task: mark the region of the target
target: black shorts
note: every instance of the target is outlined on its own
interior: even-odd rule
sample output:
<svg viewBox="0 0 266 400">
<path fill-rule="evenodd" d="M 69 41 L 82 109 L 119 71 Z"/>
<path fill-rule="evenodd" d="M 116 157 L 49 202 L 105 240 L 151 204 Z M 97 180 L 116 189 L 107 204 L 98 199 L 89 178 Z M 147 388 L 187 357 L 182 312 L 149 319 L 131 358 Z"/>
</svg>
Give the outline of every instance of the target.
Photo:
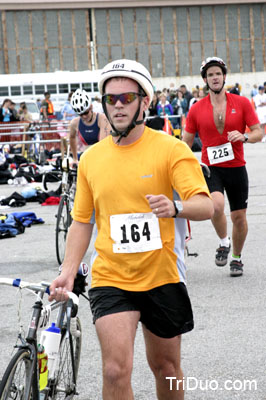
<svg viewBox="0 0 266 400">
<path fill-rule="evenodd" d="M 106 315 L 126 311 L 140 311 L 140 321 L 154 334 L 163 338 L 171 338 L 189 331 L 194 327 L 192 310 L 190 300 L 184 283 L 177 283 L 175 284 L 169 284 L 158 287 L 148 291 L 140 292 L 125 291 L 115 287 L 97 287 L 89 290 L 90 305 L 92 311 L 94 324 L 97 319 Z"/>
<path fill-rule="evenodd" d="M 223 193 L 226 191 L 230 207 L 231 212 L 237 210 L 246 209 L 248 204 L 248 193 L 249 187 L 248 176 L 247 171 L 245 166 L 240 167 L 228 168 L 210 166 L 209 168 L 211 173 L 210 178 L 207 177 L 205 178 L 209 189 L 211 193 L 217 191 Z"/>
</svg>

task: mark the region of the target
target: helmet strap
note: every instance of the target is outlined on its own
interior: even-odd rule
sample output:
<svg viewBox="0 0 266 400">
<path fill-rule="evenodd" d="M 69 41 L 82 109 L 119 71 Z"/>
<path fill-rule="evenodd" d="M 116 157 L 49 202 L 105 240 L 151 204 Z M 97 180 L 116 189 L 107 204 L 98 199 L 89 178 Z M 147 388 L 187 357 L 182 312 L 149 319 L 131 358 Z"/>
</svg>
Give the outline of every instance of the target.
<svg viewBox="0 0 266 400">
<path fill-rule="evenodd" d="M 92 111 L 92 116 L 88 122 L 89 123 L 91 123 L 94 117 L 94 113 Z"/>
<path fill-rule="evenodd" d="M 141 101 L 139 98 L 139 103 L 138 108 L 131 122 L 127 128 L 126 130 L 122 131 L 117 130 L 111 121 L 110 117 L 107 111 L 106 104 L 107 103 L 103 102 L 103 109 L 106 116 L 112 128 L 112 131 L 109 133 L 114 137 L 119 137 L 116 143 L 120 143 L 120 142 L 123 137 L 127 137 L 131 131 L 132 130 L 138 125 L 139 125 L 143 124 L 144 120 L 144 119 L 137 121 L 138 116 L 140 111 Z"/>
<path fill-rule="evenodd" d="M 207 90 L 211 90 L 213 93 L 217 95 L 220 94 L 223 89 L 225 84 L 225 79 L 221 88 L 222 89 L 216 90 L 214 90 L 210 88 L 208 82 L 206 82 Z"/>
</svg>

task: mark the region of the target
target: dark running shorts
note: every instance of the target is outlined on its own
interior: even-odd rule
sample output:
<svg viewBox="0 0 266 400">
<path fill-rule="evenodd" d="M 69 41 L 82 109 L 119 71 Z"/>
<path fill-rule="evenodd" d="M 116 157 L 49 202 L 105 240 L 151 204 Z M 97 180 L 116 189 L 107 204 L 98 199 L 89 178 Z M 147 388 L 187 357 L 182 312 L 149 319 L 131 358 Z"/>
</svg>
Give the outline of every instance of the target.
<svg viewBox="0 0 266 400">
<path fill-rule="evenodd" d="M 228 168 L 209 166 L 210 170 L 211 176 L 205 178 L 209 189 L 211 193 L 217 191 L 222 193 L 226 192 L 228 199 L 230 207 L 231 212 L 237 210 L 246 209 L 248 204 L 248 189 L 249 184 L 247 171 L 245 166 L 240 167 Z"/>
<path fill-rule="evenodd" d="M 94 324 L 97 319 L 106 315 L 126 311 L 140 311 L 140 321 L 144 324 L 146 328 L 159 337 L 166 338 L 171 338 L 182 334 L 192 330 L 194 325 L 193 320 L 193 315 L 190 301 L 185 284 L 181 283 L 164 285 L 145 292 L 134 292 L 122 290 L 114 287 L 97 287 L 89 290 L 90 304 L 93 316 Z"/>
</svg>

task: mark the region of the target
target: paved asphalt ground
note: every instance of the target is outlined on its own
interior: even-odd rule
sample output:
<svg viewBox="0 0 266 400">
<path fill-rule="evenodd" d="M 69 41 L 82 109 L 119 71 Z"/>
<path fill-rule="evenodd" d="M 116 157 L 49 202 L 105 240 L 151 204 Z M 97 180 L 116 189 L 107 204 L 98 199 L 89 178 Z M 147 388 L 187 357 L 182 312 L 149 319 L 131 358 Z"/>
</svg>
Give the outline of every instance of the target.
<svg viewBox="0 0 266 400">
<path fill-rule="evenodd" d="M 266 298 L 265 291 L 266 193 L 266 143 L 253 144 L 244 145 L 250 182 L 250 189 L 248 215 L 249 233 L 243 253 L 244 276 L 236 278 L 229 277 L 229 266 L 221 268 L 215 266 L 214 256 L 218 241 L 210 221 L 192 223 L 192 239 L 189 243 L 190 252 L 197 252 L 199 257 L 187 257 L 187 277 L 188 287 L 194 311 L 195 329 L 182 337 L 182 363 L 185 376 L 184 386 L 187 390 L 186 399 L 193 400 L 266 400 Z M 58 268 L 55 255 L 55 222 L 56 206 L 42 206 L 37 203 L 28 203 L 24 208 L 3 210 L 2 213 L 17 211 L 33 211 L 46 222 L 42 225 L 36 225 L 26 229 L 25 233 L 14 238 L 2 240 L 0 244 L 0 277 L 18 277 L 29 281 L 51 280 L 56 276 Z M 99 346 L 95 332 L 88 303 L 81 298 L 80 312 L 83 328 L 83 344 L 79 380 L 79 400 L 101 400 L 101 362 Z M 20 298 L 16 289 L 0 286 L 0 355 L 0 376 L 9 360 L 18 329 L 17 308 Z M 146 362 L 141 326 L 139 326 L 136 337 L 134 367 L 132 380 L 136 400 L 156 400 L 154 381 Z M 23 294 L 22 319 L 27 327 L 31 302 L 34 298 L 27 292 Z M 0 185 L 0 196 L 9 196 L 15 189 L 7 185 Z M 231 227 L 227 203 L 226 209 L 230 235 Z M 89 260 L 89 251 L 85 261 Z"/>
</svg>

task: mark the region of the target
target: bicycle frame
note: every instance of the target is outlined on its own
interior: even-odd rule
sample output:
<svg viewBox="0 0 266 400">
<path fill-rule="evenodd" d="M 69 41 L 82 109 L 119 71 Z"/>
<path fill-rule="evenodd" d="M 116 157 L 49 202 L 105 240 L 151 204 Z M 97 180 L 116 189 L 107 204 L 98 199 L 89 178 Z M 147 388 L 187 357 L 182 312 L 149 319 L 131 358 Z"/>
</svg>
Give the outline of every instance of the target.
<svg viewBox="0 0 266 400">
<path fill-rule="evenodd" d="M 49 324 L 51 312 L 58 308 L 59 308 L 56 321 L 56 326 L 62 327 L 65 314 L 67 318 L 67 333 L 69 336 L 70 328 L 70 322 L 72 305 L 78 306 L 79 299 L 74 293 L 70 292 L 68 294 L 70 300 L 67 302 L 58 302 L 54 301 L 44 308 L 43 303 L 43 298 L 45 294 L 49 294 L 49 289 L 50 283 L 45 282 L 37 283 L 38 284 L 21 281 L 20 279 L 0 278 L 0 285 L 5 285 L 17 287 L 22 289 L 27 288 L 36 294 L 37 298 L 32 307 L 32 313 L 28 330 L 25 340 L 19 332 L 18 337 L 21 343 L 21 344 L 15 346 L 18 350 L 23 349 L 29 351 L 29 358 L 31 361 L 30 368 L 26 376 L 30 378 L 26 383 L 23 394 L 23 400 L 29 400 L 27 399 L 40 400 L 39 379 L 39 375 L 37 355 L 37 332 L 39 328 L 44 328 Z M 76 376 L 73 361 L 73 347 L 72 340 L 70 340 L 70 348 L 72 353 L 71 357 L 72 361 L 73 377 L 74 384 L 76 384 Z M 42 398 L 47 398 L 51 386 L 53 382 L 53 378 L 49 378 L 47 388 L 48 390 L 44 389 Z"/>
</svg>

